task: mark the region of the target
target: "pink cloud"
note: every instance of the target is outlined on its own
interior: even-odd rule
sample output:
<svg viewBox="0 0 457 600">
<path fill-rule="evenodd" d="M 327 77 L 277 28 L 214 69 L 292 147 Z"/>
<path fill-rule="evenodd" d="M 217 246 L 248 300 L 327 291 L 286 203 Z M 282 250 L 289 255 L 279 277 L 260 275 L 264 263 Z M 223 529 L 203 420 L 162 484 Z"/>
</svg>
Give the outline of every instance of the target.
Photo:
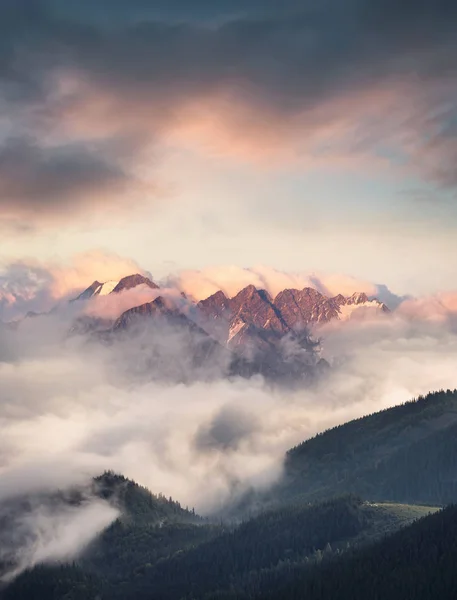
<svg viewBox="0 0 457 600">
<path fill-rule="evenodd" d="M 284 112 L 260 101 L 255 93 L 248 94 L 249 85 L 236 86 L 233 81 L 203 92 L 167 97 L 167 91 L 132 95 L 127 93 L 115 95 L 108 89 L 74 75 L 62 75 L 62 90 L 72 90 L 52 111 L 54 121 L 59 123 L 59 133 L 74 139 L 92 139 L 119 138 L 131 141 L 137 164 L 146 166 L 150 157 L 151 145 L 160 142 L 185 147 L 198 152 L 253 163 L 259 166 L 279 168 L 292 165 L 304 169 L 318 169 L 357 170 L 418 175 L 440 184 L 449 178 L 450 164 L 457 151 L 455 139 L 440 133 L 447 113 L 451 114 L 455 110 L 449 103 L 457 91 L 456 82 L 442 83 L 432 90 L 411 77 L 399 79 L 392 77 L 343 89 L 336 95 L 324 98 L 318 103 L 298 105 L 294 111 Z M 399 155 L 404 158 L 401 164 L 392 158 Z"/>
<path fill-rule="evenodd" d="M 150 302 L 163 293 L 162 290 L 152 289 L 145 285 L 140 285 L 134 288 L 116 293 L 103 296 L 96 296 L 88 301 L 85 306 L 83 311 L 85 315 L 93 317 L 101 317 L 109 319 L 117 319 L 122 313 L 131 308 Z"/>
<path fill-rule="evenodd" d="M 406 301 L 401 304 L 398 310 L 399 315 L 403 316 L 410 319 L 428 320 L 435 321 L 442 321 L 453 317 L 457 317 L 457 292 L 451 292 L 441 293 L 431 296 L 427 296 L 420 298 L 411 299 Z"/>
<path fill-rule="evenodd" d="M 45 312 L 51 309 L 61 300 L 71 299 L 88 286 L 95 280 L 102 282 L 113 280 L 117 281 L 123 277 L 135 273 L 147 274 L 134 260 L 98 250 L 89 252 L 80 254 L 66 262 L 41 262 L 33 259 L 20 261 L 6 266 L 4 272 L 0 274 L 0 307 L 3 313 L 0 318 L 7 320 L 23 315 L 30 311 L 37 312 Z"/>
<path fill-rule="evenodd" d="M 160 290 L 153 290 L 144 285 L 116 294 L 96 297 L 80 307 L 86 315 L 115 318 L 128 309 L 153 300 L 159 295 L 168 296 L 185 309 L 186 301 L 180 296 L 181 292 L 198 301 L 220 290 L 231 298 L 243 288 L 252 284 L 261 289 L 266 289 L 274 298 L 282 289 L 311 287 L 329 297 L 341 294 L 348 296 L 356 292 L 364 292 L 369 296 L 376 297 L 387 304 L 399 318 L 410 320 L 447 320 L 457 317 L 457 292 L 440 293 L 432 296 L 403 300 L 388 290 L 385 286 L 344 274 L 312 272 L 287 272 L 262 265 L 246 268 L 230 265 L 177 272 L 159 281 Z M 149 274 L 133 260 L 98 250 L 78 255 L 66 263 L 42 263 L 32 260 L 15 263 L 7 267 L 0 277 L 0 307 L 3 321 L 16 318 L 30 311 L 43 312 L 50 310 L 59 302 L 73 298 L 95 280 L 102 282 L 117 281 L 123 277 L 135 273 Z"/>
<path fill-rule="evenodd" d="M 398 105 L 399 96 L 410 93 L 404 84 L 386 82 L 370 87 L 344 91 L 338 96 L 323 100 L 319 104 L 298 108 L 292 113 L 282 113 L 267 104 L 260 104 L 256 94 L 240 93 L 241 86 L 227 83 L 213 90 L 167 98 L 165 91 L 161 94 L 113 95 L 110 90 L 84 80 L 75 75 L 62 74 L 61 88 L 65 92 L 71 91 L 52 111 L 53 121 L 59 121 L 59 133 L 78 139 L 101 139 L 119 136 L 134 139 L 138 145 L 136 152 L 143 151 L 154 141 L 161 140 L 207 154 L 218 155 L 263 165 L 296 163 L 309 168 L 333 165 L 347 167 L 354 163 L 353 159 L 362 160 L 367 153 L 356 148 L 356 144 L 362 133 L 358 130 L 362 122 L 393 114 Z M 385 162 L 378 156 L 377 163 Z M 247 83 L 242 89 L 250 88 Z"/>
<path fill-rule="evenodd" d="M 205 298 L 219 290 L 223 291 L 227 296 L 232 297 L 246 286 L 252 284 L 261 289 L 265 289 L 274 297 L 282 290 L 288 288 L 302 289 L 306 287 L 312 287 L 324 294 L 331 296 L 339 294 L 349 295 L 357 291 L 364 292 L 370 295 L 375 295 L 378 289 L 373 283 L 342 274 L 324 274 L 309 272 L 286 272 L 262 265 L 250 268 L 244 268 L 231 265 L 227 266 L 211 267 L 200 270 L 189 270 L 180 272 L 170 277 L 167 281 L 169 285 L 174 285 L 187 294 L 199 300 Z"/>
<path fill-rule="evenodd" d="M 139 267 L 138 263 L 132 259 L 121 257 L 113 253 L 109 253 L 99 250 L 95 250 L 89 252 L 78 254 L 67 264 L 50 264 L 46 266 L 52 277 L 52 282 L 50 288 L 53 298 L 58 299 L 64 297 L 70 293 L 84 289 L 95 280 L 102 282 L 114 280 L 118 280 L 125 276 L 135 273 L 140 273 L 145 274 L 145 271 Z"/>
</svg>

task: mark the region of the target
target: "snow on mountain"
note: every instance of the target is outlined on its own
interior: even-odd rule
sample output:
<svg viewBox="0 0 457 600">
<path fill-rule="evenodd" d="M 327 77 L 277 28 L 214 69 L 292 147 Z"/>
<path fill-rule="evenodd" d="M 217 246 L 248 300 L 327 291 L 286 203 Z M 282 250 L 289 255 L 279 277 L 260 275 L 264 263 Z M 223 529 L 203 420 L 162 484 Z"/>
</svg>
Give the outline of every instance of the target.
<svg viewBox="0 0 457 600">
<path fill-rule="evenodd" d="M 112 292 L 119 282 L 117 281 L 107 281 L 101 285 L 99 291 L 98 290 L 98 295 L 107 295 Z"/>
<path fill-rule="evenodd" d="M 140 285 L 145 285 L 153 289 L 159 289 L 159 286 L 149 279 L 139 274 L 134 274 L 125 277 L 118 281 L 109 281 L 102 283 L 96 280 L 75 299 L 78 300 L 87 300 L 95 296 L 105 296 L 114 293 L 118 293 L 122 291 L 131 289 Z"/>
<path fill-rule="evenodd" d="M 339 314 L 338 316 L 339 320 L 347 320 L 359 316 L 366 315 L 368 310 L 371 315 L 375 311 L 381 313 L 389 312 L 389 310 L 383 303 L 376 299 L 368 299 L 365 294 L 356 294 L 346 299 L 345 303 L 340 304 L 339 309 Z"/>
<path fill-rule="evenodd" d="M 245 321 L 242 320 L 242 319 L 238 319 L 230 326 L 227 339 L 227 343 L 230 343 L 233 338 L 238 335 L 238 334 L 246 325 Z"/>
<path fill-rule="evenodd" d="M 118 284 L 118 281 L 109 281 L 102 283 L 95 281 L 75 299 L 77 300 L 87 300 L 93 297 L 98 296 L 104 296 L 110 294 Z"/>
</svg>

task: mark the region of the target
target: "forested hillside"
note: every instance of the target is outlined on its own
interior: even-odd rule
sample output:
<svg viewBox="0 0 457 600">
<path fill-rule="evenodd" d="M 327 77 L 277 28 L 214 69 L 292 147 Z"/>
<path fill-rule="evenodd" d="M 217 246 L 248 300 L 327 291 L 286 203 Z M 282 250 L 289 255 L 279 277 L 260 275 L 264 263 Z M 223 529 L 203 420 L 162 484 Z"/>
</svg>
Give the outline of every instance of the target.
<svg viewBox="0 0 457 600">
<path fill-rule="evenodd" d="M 11 584 L 0 590 L 0 599 L 5 600 L 100 600 L 101 582 L 98 577 L 75 565 L 58 565 L 54 566 L 44 565 L 35 568 L 22 574 Z"/>
<path fill-rule="evenodd" d="M 308 500 L 316 500 L 344 493 L 355 493 L 372 500 L 417 503 L 446 504 L 457 500 L 457 391 L 447 390 L 429 394 L 414 401 L 341 425 L 304 442 L 288 452 L 286 460 L 286 479 L 278 491 L 283 501 L 289 498 Z"/>
<path fill-rule="evenodd" d="M 81 558 L 76 565 L 61 567 L 38 567 L 19 576 L 4 593 L 5 600 L 20 600 L 40 598 L 81 600 L 99 598 L 104 600 L 204 598 L 208 594 L 224 593 L 239 597 L 261 593 L 280 574 L 318 565 L 324 559 L 337 558 L 397 530 L 410 522 L 419 515 L 427 514 L 431 509 L 424 507 L 373 506 L 355 497 L 346 497 L 314 505 L 298 505 L 267 512 L 236 527 L 171 523 L 155 525 L 145 523 L 116 521 Z M 285 583 L 281 576 L 278 580 L 279 584 Z"/>
<path fill-rule="evenodd" d="M 451 507 L 411 525 L 416 520 L 457 499 L 457 391 L 440 391 L 385 411 L 342 425 L 310 439 L 287 453 L 285 480 L 260 501 L 265 503 L 256 516 L 244 517 L 243 522 L 202 518 L 170 498 L 154 494 L 122 476 L 109 472 L 91 482 L 90 495 L 102 498 L 120 511 L 120 517 L 93 541 L 73 565 L 38 566 L 23 573 L 0 591 L 0 597 L 6 600 L 107 600 L 256 599 L 328 599 L 415 599 L 450 598 L 450 590 L 457 585 L 452 566 L 457 558 L 457 508 Z M 69 494 L 58 493 L 51 497 L 54 504 L 65 501 L 77 506 L 84 494 L 75 489 Z M 14 500 L 15 511 L 27 510 L 30 499 Z"/>
<path fill-rule="evenodd" d="M 331 598 L 342 600 L 365 600 L 369 599 L 410 600 L 451 600 L 456 597 L 457 581 L 457 506 L 451 505 L 445 509 L 423 519 L 370 547 L 361 549 L 338 560 L 323 561 L 318 568 L 283 572 L 271 582 L 269 592 L 263 592 L 254 597 L 265 600 L 327 600 Z"/>
<path fill-rule="evenodd" d="M 203 521 L 192 509 L 182 507 L 180 503 L 171 498 L 167 498 L 162 494 L 157 495 L 153 494 L 147 489 L 119 474 L 112 472 L 106 472 L 101 476 L 94 478 L 92 488 L 94 493 L 98 496 L 109 501 L 120 509 L 122 513 L 122 521 L 137 524 L 145 523 L 150 524 L 177 522 L 184 522 L 193 523 Z"/>
</svg>

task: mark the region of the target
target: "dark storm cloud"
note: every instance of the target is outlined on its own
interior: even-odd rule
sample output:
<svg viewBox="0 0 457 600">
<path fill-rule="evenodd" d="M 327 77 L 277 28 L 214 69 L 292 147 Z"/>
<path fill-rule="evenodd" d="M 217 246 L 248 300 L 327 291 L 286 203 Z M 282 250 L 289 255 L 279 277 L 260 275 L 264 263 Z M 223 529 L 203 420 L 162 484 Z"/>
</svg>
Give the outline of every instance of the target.
<svg viewBox="0 0 457 600">
<path fill-rule="evenodd" d="M 266 102 L 281 98 L 285 108 L 317 100 L 324 93 L 337 92 L 338 88 L 396 72 L 434 77 L 447 71 L 455 74 L 457 39 L 457 6 L 448 0 L 397 3 L 392 0 L 374 0 L 370 2 L 325 2 L 321 4 L 288 2 L 284 3 L 267 2 L 260 11 L 261 3 L 197 2 L 191 4 L 195 13 L 216 16 L 216 6 L 222 15 L 231 5 L 243 9 L 239 17 L 216 27 L 206 27 L 190 22 L 184 3 L 162 3 L 163 9 L 174 5 L 176 14 L 184 15 L 181 24 L 174 24 L 159 18 L 161 4 L 154 2 L 155 12 L 145 2 L 109 3 L 110 11 L 106 2 L 78 3 L 78 9 L 68 10 L 63 2 L 12 2 L 5 0 L 1 22 L 3 52 L 2 71 L 6 85 L 2 90 L 5 95 L 21 83 L 44 94 L 53 86 L 52 71 L 60 66 L 81 69 L 88 78 L 96 78 L 123 91 L 134 83 L 141 89 L 167 84 L 172 89 L 200 90 L 231 79 L 257 86 L 260 94 L 267 93 Z M 106 14 L 104 26 L 90 16 L 99 13 Z"/>
<path fill-rule="evenodd" d="M 35 134 L 79 112 L 84 116 L 86 93 L 109 97 L 115 103 L 119 129 L 142 129 L 142 108 L 147 107 L 146 129 L 163 128 L 177 117 L 184 101 L 204 99 L 223 89 L 230 89 L 236 101 L 281 121 L 343 94 L 392 81 L 412 80 L 422 90 L 452 84 L 457 74 L 457 3 L 446 0 L 397 1 L 392 0 L 303 2 L 247 1 L 147 2 L 140 0 L 67 3 L 62 0 L 4 0 L 0 5 L 0 97 L 6 118 L 15 126 L 32 129 Z M 38 202 L 56 202 L 66 189 L 65 196 L 84 195 L 88 188 L 122 180 L 126 174 L 120 165 L 80 149 L 50 156 L 50 149 L 26 146 L 20 152 L 7 146 L 2 151 L 3 159 L 15 160 L 25 174 L 24 183 L 6 180 L 6 191 L 22 203 L 32 192 Z M 454 157 L 457 145 L 454 133 L 444 140 L 439 127 L 425 136 L 439 163 L 443 153 Z M 429 167 L 425 175 L 447 185 L 456 185 L 455 173 L 449 161 Z M 77 77 L 84 90 L 62 97 L 57 88 L 58 77 L 67 74 Z M 432 112 L 449 100 L 441 98 L 423 108 L 416 126 L 421 136 L 425 110 Z M 131 153 L 141 150 L 148 140 L 138 136 Z M 448 108 L 447 119 L 457 117 L 455 102 Z M 377 131 L 358 147 L 372 144 Z"/>
<path fill-rule="evenodd" d="M 32 209 L 59 211 L 66 211 L 69 203 L 78 202 L 83 197 L 89 202 L 91 194 L 112 189 L 125 183 L 129 178 L 121 168 L 107 161 L 105 157 L 81 145 L 71 145 L 52 147 L 41 147 L 32 140 L 25 138 L 8 139 L 0 149 L 0 209 L 13 205 L 17 212 L 28 212 Z"/>
</svg>

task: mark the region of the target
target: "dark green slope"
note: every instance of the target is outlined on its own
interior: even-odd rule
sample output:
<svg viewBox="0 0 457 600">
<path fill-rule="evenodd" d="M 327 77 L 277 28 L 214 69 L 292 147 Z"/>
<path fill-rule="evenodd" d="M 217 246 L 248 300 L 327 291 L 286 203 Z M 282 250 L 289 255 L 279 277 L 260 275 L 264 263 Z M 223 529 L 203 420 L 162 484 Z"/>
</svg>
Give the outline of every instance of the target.
<svg viewBox="0 0 457 600">
<path fill-rule="evenodd" d="M 70 501 L 73 505 L 94 494 L 107 500 L 121 510 L 121 517 L 94 542 L 72 567 L 40 567 L 23 574 L 0 594 L 1 598 L 67 600 L 151 600 L 284 598 L 337 598 L 406 600 L 414 598 L 429 600 L 434 586 L 446 598 L 455 581 L 448 571 L 451 567 L 450 556 L 457 560 L 453 539 L 457 537 L 457 509 L 451 508 L 391 535 L 433 509 L 406 504 L 442 505 L 457 501 L 457 392 L 441 391 L 346 424 L 323 433 L 289 451 L 286 461 L 286 479 L 270 494 L 271 509 L 238 525 L 212 525 L 170 499 L 158 496 L 119 475 L 108 473 L 94 480 L 89 491 L 52 495 L 52 502 Z M 26 502 L 14 504 L 16 511 L 28 506 Z M 416 595 L 408 595 L 412 579 Z"/>
<path fill-rule="evenodd" d="M 87 571 L 96 575 L 104 581 L 105 598 L 135 598 L 139 590 L 143 589 L 153 568 L 159 563 L 170 560 L 196 548 L 220 534 L 221 528 L 216 526 L 174 522 L 161 525 L 127 524 L 118 520 L 105 531 L 92 545 L 79 560 L 79 565 Z"/>
<path fill-rule="evenodd" d="M 60 565 L 58 566 L 38 566 L 22 574 L 10 585 L 0 591 L 0 599 L 5 600 L 100 600 L 101 581 L 95 576 L 74 565 Z"/>
<path fill-rule="evenodd" d="M 119 592 L 130 586 L 158 561 L 166 559 L 211 539 L 220 533 L 220 527 L 215 526 L 200 517 L 192 510 L 182 508 L 179 503 L 161 495 L 157 496 L 134 482 L 114 473 L 106 473 L 95 481 L 96 493 L 120 508 L 121 516 L 101 534 L 80 559 L 80 565 L 105 580 Z"/>
<path fill-rule="evenodd" d="M 314 500 L 351 492 L 368 499 L 412 503 L 446 504 L 457 500 L 457 391 L 448 390 L 430 394 L 417 400 L 342 425 L 310 439 L 288 452 L 286 460 L 286 479 L 277 491 L 281 500 L 297 499 Z"/>
<path fill-rule="evenodd" d="M 352 499 L 329 502 L 323 505 L 306 507 L 289 507 L 285 509 L 266 513 L 222 534 L 209 542 L 158 564 L 152 569 L 145 573 L 144 580 L 134 582 L 135 587 L 126 598 L 148 598 L 177 599 L 188 596 L 200 598 L 212 590 L 233 587 L 243 589 L 246 584 L 245 578 L 263 568 L 267 568 L 284 558 L 296 559 L 311 553 L 317 548 L 324 547 L 326 543 L 353 538 L 368 526 L 368 519 L 361 509 L 360 501 Z"/>
<path fill-rule="evenodd" d="M 0 596 L 4 600 L 93 600 L 140 599 L 224 598 L 239 599 L 259 597 L 273 589 L 284 590 L 289 594 L 288 585 L 328 562 L 336 563 L 372 542 L 396 530 L 429 510 L 425 507 L 411 507 L 395 505 L 373 506 L 354 497 L 346 497 L 311 506 L 295 506 L 268 512 L 235 528 L 223 530 L 211 539 L 200 539 L 190 543 L 189 531 L 180 541 L 178 532 L 175 539 L 182 548 L 168 553 L 164 549 L 170 549 L 169 538 L 173 539 L 173 528 L 180 528 L 177 524 L 156 528 L 134 525 L 134 534 L 117 529 L 126 525 L 120 522 L 113 526 L 109 538 L 116 559 L 112 564 L 107 546 L 101 545 L 107 553 L 101 563 L 103 551 L 95 556 L 89 552 L 77 565 L 59 566 L 40 566 L 22 574 Z M 149 561 L 154 548 L 159 548 L 162 556 Z M 145 544 L 137 536 L 144 536 Z"/>
<path fill-rule="evenodd" d="M 105 472 L 104 474 L 94 479 L 91 489 L 93 494 L 106 500 L 120 509 L 122 521 L 132 524 L 150 524 L 179 522 L 198 523 L 203 520 L 192 510 L 182 507 L 180 503 L 164 496 L 152 494 L 147 488 L 143 487 L 121 475 L 111 472 Z"/>
<path fill-rule="evenodd" d="M 144 545 L 121 534 L 111 547 L 116 551 L 122 545 L 123 551 L 113 569 L 110 562 L 109 554 L 99 555 L 100 563 L 95 562 L 89 555 L 85 566 L 105 578 L 103 598 L 135 599 L 150 598 L 175 599 L 186 597 L 202 598 L 216 590 L 233 590 L 237 593 L 258 591 L 263 580 L 263 574 L 284 564 L 293 565 L 309 560 L 323 552 L 341 552 L 349 545 L 353 547 L 372 541 L 403 526 L 430 509 L 393 506 L 373 506 L 354 497 L 346 497 L 315 505 L 290 506 L 267 512 L 236 527 L 213 532 L 213 538 L 201 526 L 199 534 L 190 530 L 180 539 L 175 526 L 169 530 L 165 528 L 138 532 L 145 540 Z M 167 543 L 176 535 L 182 546 L 178 551 L 166 553 Z M 162 556 L 151 557 L 153 548 L 158 548 Z M 164 537 L 159 543 L 155 536 Z M 131 565 L 130 571 L 125 569 L 125 565 Z"/>
<path fill-rule="evenodd" d="M 48 598 L 83 599 L 98 596 L 105 587 L 107 579 L 114 585 L 133 580 L 145 567 L 211 538 L 219 532 L 219 528 L 210 525 L 191 510 L 185 509 L 177 502 L 160 495 L 155 495 L 145 488 L 122 476 L 107 471 L 86 486 L 60 491 L 50 494 L 37 494 L 8 500 L 0 505 L 0 554 L 9 560 L 0 566 L 6 574 L 15 568 L 21 556 L 21 544 L 41 543 L 33 529 L 18 536 L 22 524 L 34 510 L 59 511 L 70 505 L 75 508 L 99 496 L 120 510 L 120 517 L 98 537 L 78 560 L 78 566 L 40 567 L 22 575 L 10 586 L 2 589 L 7 598 L 29 598 L 32 590 L 36 590 L 36 598 Z"/>
<path fill-rule="evenodd" d="M 304 598 L 308 600 L 327 600 L 331 598 L 342 600 L 454 600 L 457 596 L 457 506 L 451 505 L 444 510 L 423 519 L 372 546 L 360 549 L 337 560 L 331 558 L 322 561 L 317 568 L 283 572 L 270 583 L 270 589 L 260 593 L 254 597 L 265 600 L 296 600 Z"/>
</svg>

